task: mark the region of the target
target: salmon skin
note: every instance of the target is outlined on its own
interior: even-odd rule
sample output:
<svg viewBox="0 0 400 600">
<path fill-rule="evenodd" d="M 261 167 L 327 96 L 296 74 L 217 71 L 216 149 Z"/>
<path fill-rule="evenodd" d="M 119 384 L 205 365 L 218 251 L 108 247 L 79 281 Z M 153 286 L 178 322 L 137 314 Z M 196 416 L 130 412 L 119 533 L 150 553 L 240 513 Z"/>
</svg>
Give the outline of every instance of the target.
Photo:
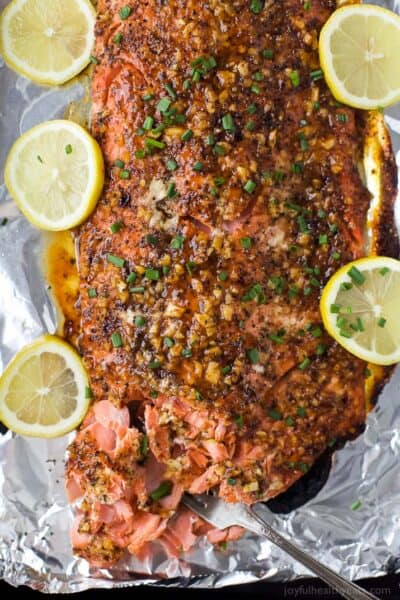
<svg viewBox="0 0 400 600">
<path fill-rule="evenodd" d="M 318 457 L 338 439 L 356 437 L 366 419 L 365 364 L 342 349 L 324 332 L 319 312 L 320 293 L 328 279 L 341 265 L 367 254 L 366 224 L 371 198 L 360 169 L 367 132 L 365 115 L 337 103 L 327 88 L 318 60 L 318 32 L 336 6 L 332 0 L 257 2 L 248 0 L 195 2 L 191 0 L 99 0 L 93 82 L 92 132 L 102 147 L 106 164 L 106 185 L 96 211 L 79 232 L 79 257 L 81 332 L 79 343 L 91 380 L 94 404 L 68 453 L 67 486 L 71 500 L 81 499 L 72 534 L 74 551 L 98 566 L 115 562 L 127 550 L 141 557 L 156 539 L 174 556 L 191 548 L 198 536 L 205 533 L 214 544 L 239 537 L 243 530 L 215 531 L 178 503 L 184 490 L 197 494 L 213 489 L 227 502 L 257 503 L 282 493 L 308 471 Z M 389 146 L 385 155 L 384 221 L 376 228 L 375 246 L 395 255 L 398 249 L 393 220 L 395 182 L 393 154 Z"/>
</svg>

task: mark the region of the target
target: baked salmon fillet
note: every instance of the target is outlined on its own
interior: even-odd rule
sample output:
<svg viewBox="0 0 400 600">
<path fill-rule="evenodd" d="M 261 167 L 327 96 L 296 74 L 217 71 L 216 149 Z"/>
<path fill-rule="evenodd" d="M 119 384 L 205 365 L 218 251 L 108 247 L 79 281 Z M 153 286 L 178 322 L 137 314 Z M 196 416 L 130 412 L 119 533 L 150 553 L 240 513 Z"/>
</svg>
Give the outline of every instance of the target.
<svg viewBox="0 0 400 600">
<path fill-rule="evenodd" d="M 81 329 L 79 344 L 91 381 L 94 405 L 69 450 L 66 474 L 70 500 L 81 499 L 71 538 L 76 552 L 98 566 L 116 562 L 126 550 L 141 557 L 155 539 L 175 555 L 189 549 L 202 533 L 215 543 L 240 537 L 241 528 L 217 532 L 179 504 L 183 490 L 194 494 L 213 490 L 227 502 L 254 503 L 272 498 L 291 487 L 336 440 L 355 437 L 366 420 L 368 366 L 337 345 L 322 329 L 318 300 L 325 283 L 339 267 L 370 252 L 397 256 L 398 248 L 393 218 L 396 172 L 389 139 L 379 113 L 362 113 L 337 103 L 327 88 L 318 60 L 318 32 L 337 4 L 332 0 L 299 1 L 98 0 L 91 131 L 101 145 L 106 163 L 106 183 L 98 208 L 78 234 Z M 363 163 L 369 138 L 379 165 L 379 188 L 372 213 Z M 381 383 L 389 371 L 380 370 Z"/>
</svg>

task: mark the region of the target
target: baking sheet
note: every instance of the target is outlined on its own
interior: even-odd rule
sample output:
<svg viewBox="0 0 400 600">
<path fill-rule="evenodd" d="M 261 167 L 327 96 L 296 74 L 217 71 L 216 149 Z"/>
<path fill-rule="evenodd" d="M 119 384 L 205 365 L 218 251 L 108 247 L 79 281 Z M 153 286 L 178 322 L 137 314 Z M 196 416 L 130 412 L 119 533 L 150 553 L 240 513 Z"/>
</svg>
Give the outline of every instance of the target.
<svg viewBox="0 0 400 600">
<path fill-rule="evenodd" d="M 143 583 L 198 587 L 218 587 L 264 579 L 281 581 L 308 574 L 306 570 L 268 542 L 251 535 L 229 545 L 226 551 L 217 550 L 204 541 L 180 559 L 167 559 L 161 550 L 143 564 L 133 558 L 110 570 L 90 568 L 84 560 L 73 557 L 69 541 L 69 528 L 73 514 L 65 496 L 63 475 L 65 450 L 69 437 L 49 441 L 19 437 L 8 432 L 0 437 L 0 576 L 13 585 L 23 584 L 47 592 L 74 592 L 96 587 L 112 588 Z M 276 527 L 306 550 L 348 578 L 372 577 L 400 569 L 400 368 L 381 394 L 377 408 L 369 415 L 365 433 L 336 453 L 328 482 L 314 498 L 289 515 L 276 515 L 273 520 Z M 45 120 L 62 117 L 69 103 L 82 97 L 85 89 L 79 82 L 61 89 L 40 88 L 8 70 L 0 59 L 0 224 L 5 217 L 9 220 L 0 230 L 0 373 L 16 351 L 45 331 L 54 332 L 56 328 L 55 311 L 40 269 L 40 251 L 43 238 L 17 211 L 2 182 L 4 161 L 14 139 L 34 125 Z M 400 105 L 387 110 L 386 117 L 400 169 Z M 400 0 L 373 2 L 400 12 Z M 358 499 L 362 504 L 356 512 L 351 507 Z M 400 205 L 398 201 L 396 209 L 398 224 L 400 220 Z M 7 0 L 0 0 L 0 10 L 7 4 Z"/>
</svg>

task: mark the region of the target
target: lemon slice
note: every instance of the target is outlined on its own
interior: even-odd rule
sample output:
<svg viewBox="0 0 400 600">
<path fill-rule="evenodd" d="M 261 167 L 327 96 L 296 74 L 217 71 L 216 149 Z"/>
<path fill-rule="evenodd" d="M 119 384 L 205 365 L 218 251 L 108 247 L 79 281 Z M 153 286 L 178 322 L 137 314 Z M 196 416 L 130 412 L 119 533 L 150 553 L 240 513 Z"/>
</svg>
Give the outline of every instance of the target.
<svg viewBox="0 0 400 600">
<path fill-rule="evenodd" d="M 94 40 L 95 11 L 89 0 L 12 0 L 4 10 L 0 22 L 0 50 L 7 64 L 16 71 L 38 83 L 53 85 L 59 85 L 69 80 L 79 73 L 89 62 Z"/>
<path fill-rule="evenodd" d="M 389 10 L 373 5 L 364 4 L 346 6 L 335 11 L 325 24 L 321 32 L 319 44 L 320 61 L 327 83 L 337 100 L 354 107 L 364 109 L 373 109 L 390 105 L 400 100 L 400 71 L 399 67 L 400 47 L 400 17 Z"/>
<path fill-rule="evenodd" d="M 95 207 L 104 183 L 104 166 L 101 151 L 97 143 L 81 126 L 66 120 L 54 120 L 38 125 L 21 136 L 14 144 L 7 158 L 5 169 L 5 180 L 8 190 L 22 212 L 33 224 L 42 229 L 55 231 L 69 229 L 78 225 L 88 217 Z"/>
<path fill-rule="evenodd" d="M 400 362 L 400 262 L 391 258 L 377 256 L 362 259 L 348 264 L 335 273 L 326 285 L 321 298 L 320 308 L 325 327 L 329 334 L 348 351 L 367 362 L 379 365 L 388 365 Z"/>
<path fill-rule="evenodd" d="M 22 435 L 47 438 L 60 436 L 74 429 L 83 419 L 89 407 L 90 390 L 87 375 L 80 357 L 72 347 L 55 336 L 45 335 L 20 351 L 7 367 L 0 379 L 0 418 L 10 430 Z"/>
</svg>

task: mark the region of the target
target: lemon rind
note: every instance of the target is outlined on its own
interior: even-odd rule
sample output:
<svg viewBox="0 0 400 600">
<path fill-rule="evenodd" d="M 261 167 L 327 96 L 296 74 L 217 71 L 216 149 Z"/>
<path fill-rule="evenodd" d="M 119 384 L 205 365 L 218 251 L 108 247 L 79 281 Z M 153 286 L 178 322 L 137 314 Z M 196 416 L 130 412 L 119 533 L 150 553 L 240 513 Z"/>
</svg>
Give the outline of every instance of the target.
<svg viewBox="0 0 400 600">
<path fill-rule="evenodd" d="M 20 435 L 31 437 L 50 438 L 60 437 L 72 431 L 81 423 L 87 412 L 90 402 L 85 393 L 86 389 L 89 385 L 89 380 L 81 359 L 77 351 L 66 342 L 56 336 L 46 334 L 26 346 L 10 361 L 0 379 L 0 420 L 12 431 Z M 4 402 L 12 378 L 18 371 L 22 362 L 30 356 L 37 355 L 40 351 L 61 354 L 73 371 L 78 389 L 78 407 L 70 417 L 61 420 L 58 425 L 47 426 L 35 424 L 31 426 L 27 425 L 15 418 L 15 414 L 7 408 Z"/>
<path fill-rule="evenodd" d="M 50 231 L 61 231 L 74 228 L 84 222 L 93 211 L 101 194 L 104 183 L 104 162 L 101 150 L 97 142 L 83 127 L 69 120 L 52 120 L 38 125 L 26 132 L 15 141 L 8 155 L 5 166 L 4 178 L 7 189 L 20 210 L 29 221 L 38 228 Z M 90 177 L 87 187 L 87 195 L 82 199 L 82 203 L 75 212 L 55 223 L 33 210 L 19 192 L 15 176 L 16 167 L 18 163 L 20 150 L 38 135 L 44 133 L 45 129 L 51 130 L 58 127 L 70 130 L 84 143 L 90 159 Z"/>
<path fill-rule="evenodd" d="M 368 271 L 373 262 L 375 269 L 384 267 L 388 267 L 400 273 L 400 261 L 389 257 L 375 256 L 369 256 L 349 263 L 340 268 L 331 278 L 326 285 L 321 296 L 320 305 L 320 310 L 324 326 L 329 335 L 339 343 L 344 348 L 352 354 L 361 359 L 367 362 L 382 366 L 389 366 L 400 362 L 400 348 L 395 352 L 389 355 L 380 355 L 375 352 L 366 349 L 354 342 L 354 340 L 341 337 L 334 323 L 334 317 L 330 313 L 330 305 L 335 302 L 340 285 L 345 277 L 352 266 L 356 266 L 360 271 Z"/>
<path fill-rule="evenodd" d="M 96 12 L 93 6 L 89 0 L 79 0 L 81 4 L 81 8 L 91 20 L 92 24 L 91 32 L 93 32 L 84 53 L 78 58 L 73 63 L 69 68 L 61 72 L 51 71 L 43 72 L 33 68 L 27 68 L 26 62 L 20 60 L 11 52 L 8 46 L 6 37 L 4 33 L 7 29 L 8 22 L 17 11 L 18 7 L 18 3 L 22 3 L 23 0 L 14 0 L 7 5 L 0 16 L 0 53 L 8 66 L 19 74 L 27 78 L 40 85 L 44 85 L 55 86 L 64 84 L 72 79 L 87 67 L 90 62 L 90 53 L 94 43 L 94 28 L 96 16 Z"/>
<path fill-rule="evenodd" d="M 329 39 L 333 30 L 337 28 L 338 23 L 337 18 L 343 16 L 340 20 L 344 19 L 346 14 L 351 12 L 356 13 L 365 14 L 366 10 L 370 10 L 376 14 L 380 14 L 393 24 L 397 17 L 400 32 L 400 18 L 396 14 L 389 10 L 379 6 L 368 4 L 353 4 L 338 8 L 328 20 L 322 28 L 320 33 L 319 56 L 321 67 L 324 73 L 326 82 L 336 100 L 351 107 L 366 110 L 373 110 L 382 107 L 391 106 L 400 100 L 400 90 L 395 90 L 384 98 L 377 100 L 370 100 L 366 98 L 362 101 L 360 97 L 347 92 L 342 83 L 335 75 L 335 70 L 333 66 L 330 52 L 323 49 L 324 45 L 321 41 L 326 37 Z"/>
</svg>

